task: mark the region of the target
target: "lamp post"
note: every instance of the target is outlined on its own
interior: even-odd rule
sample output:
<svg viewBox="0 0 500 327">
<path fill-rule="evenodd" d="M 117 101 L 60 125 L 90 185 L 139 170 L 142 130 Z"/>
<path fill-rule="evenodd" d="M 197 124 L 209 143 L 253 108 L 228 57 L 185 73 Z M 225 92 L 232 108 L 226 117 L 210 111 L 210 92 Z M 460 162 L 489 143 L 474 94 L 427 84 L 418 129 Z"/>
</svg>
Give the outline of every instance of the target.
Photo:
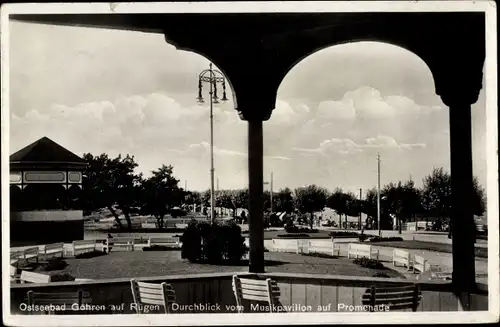
<svg viewBox="0 0 500 327">
<path fill-rule="evenodd" d="M 217 84 L 221 82 L 223 89 L 223 94 L 222 101 L 227 101 L 225 79 L 221 72 L 212 68 L 212 64 L 211 62 L 208 69 L 204 70 L 199 74 L 198 93 L 198 97 L 197 99 L 199 103 L 204 103 L 202 92 L 203 83 L 208 83 L 209 85 L 210 118 L 210 168 L 211 183 L 210 192 L 211 214 L 211 222 L 215 223 L 215 212 L 214 179 L 214 156 L 213 149 L 214 151 L 213 128 L 213 104 L 219 104 L 219 99 L 217 93 Z"/>
</svg>

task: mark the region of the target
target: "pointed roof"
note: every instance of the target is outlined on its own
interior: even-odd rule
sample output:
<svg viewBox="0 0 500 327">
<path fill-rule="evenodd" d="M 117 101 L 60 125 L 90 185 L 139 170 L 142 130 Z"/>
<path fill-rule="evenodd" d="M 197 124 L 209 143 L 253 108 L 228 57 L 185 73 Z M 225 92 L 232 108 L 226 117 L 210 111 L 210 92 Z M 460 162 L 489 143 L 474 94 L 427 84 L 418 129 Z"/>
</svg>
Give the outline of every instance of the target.
<svg viewBox="0 0 500 327">
<path fill-rule="evenodd" d="M 47 137 L 43 137 L 11 155 L 10 160 L 11 165 L 14 164 L 44 165 L 48 164 L 55 165 L 61 165 L 65 166 L 68 165 L 85 166 L 86 162 L 81 158 Z"/>
</svg>

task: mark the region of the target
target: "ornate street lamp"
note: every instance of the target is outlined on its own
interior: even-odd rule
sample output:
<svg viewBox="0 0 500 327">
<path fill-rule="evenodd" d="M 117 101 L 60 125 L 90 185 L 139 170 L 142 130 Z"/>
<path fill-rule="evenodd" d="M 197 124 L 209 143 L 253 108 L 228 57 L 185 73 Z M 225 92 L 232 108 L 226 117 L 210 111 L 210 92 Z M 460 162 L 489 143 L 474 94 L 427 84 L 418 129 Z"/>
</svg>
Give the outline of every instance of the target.
<svg viewBox="0 0 500 327">
<path fill-rule="evenodd" d="M 211 208 L 211 222 L 215 223 L 215 203 L 214 180 L 214 155 L 213 151 L 214 147 L 213 134 L 213 104 L 217 104 L 220 103 L 217 93 L 217 84 L 221 82 L 223 90 L 223 96 L 221 101 L 227 101 L 226 92 L 226 87 L 224 75 L 220 71 L 212 69 L 212 64 L 211 62 L 208 69 L 202 71 L 199 76 L 198 91 L 198 96 L 197 101 L 200 103 L 204 103 L 204 101 L 202 93 L 203 83 L 209 83 L 210 121 L 210 148 L 211 166 L 210 170 L 211 178 L 210 198 Z"/>
</svg>

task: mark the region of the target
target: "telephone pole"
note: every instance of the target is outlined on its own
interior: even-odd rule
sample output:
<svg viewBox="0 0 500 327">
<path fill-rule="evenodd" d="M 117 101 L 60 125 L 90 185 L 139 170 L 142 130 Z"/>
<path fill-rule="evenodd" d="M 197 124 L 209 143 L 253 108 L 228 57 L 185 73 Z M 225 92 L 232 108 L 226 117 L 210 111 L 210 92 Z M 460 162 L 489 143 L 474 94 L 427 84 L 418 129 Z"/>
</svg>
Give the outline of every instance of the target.
<svg viewBox="0 0 500 327">
<path fill-rule="evenodd" d="M 377 153 L 377 175 L 378 179 L 377 186 L 377 220 L 378 232 L 380 238 L 381 236 L 381 228 L 380 209 L 380 155 L 381 154 Z"/>
<path fill-rule="evenodd" d="M 273 210 L 273 172 L 271 172 L 270 183 L 270 213 L 272 216 Z"/>
<path fill-rule="evenodd" d="M 359 219 L 358 230 L 361 230 L 362 228 L 362 214 L 361 209 L 362 193 L 362 188 L 359 189 L 360 193 L 359 198 L 360 202 L 360 206 Z"/>
</svg>

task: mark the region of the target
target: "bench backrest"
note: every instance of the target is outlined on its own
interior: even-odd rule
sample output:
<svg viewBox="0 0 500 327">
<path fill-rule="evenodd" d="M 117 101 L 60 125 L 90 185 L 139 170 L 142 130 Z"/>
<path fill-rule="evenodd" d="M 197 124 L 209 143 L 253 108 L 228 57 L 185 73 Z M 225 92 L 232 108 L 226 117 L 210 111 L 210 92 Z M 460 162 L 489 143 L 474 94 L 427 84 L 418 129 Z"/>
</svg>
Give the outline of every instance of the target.
<svg viewBox="0 0 500 327">
<path fill-rule="evenodd" d="M 267 302 L 271 310 L 279 303 L 280 292 L 276 282 L 270 279 L 261 280 L 252 278 L 238 277 L 237 275 L 233 275 L 232 287 L 237 304 L 238 313 L 243 312 L 243 300 L 252 300 L 256 301 Z"/>
<path fill-rule="evenodd" d="M 17 272 L 17 268 L 11 265 L 10 268 L 10 277 L 11 281 L 19 282 L 18 281 L 20 276 L 19 276 Z"/>
<path fill-rule="evenodd" d="M 179 242 L 179 238 L 177 237 L 150 237 L 149 240 L 150 244 L 178 244 Z"/>
<path fill-rule="evenodd" d="M 349 252 L 355 253 L 368 254 L 368 255 L 372 253 L 372 246 L 370 245 L 363 244 L 349 243 L 348 248 L 349 248 Z"/>
<path fill-rule="evenodd" d="M 415 255 L 413 261 L 413 267 L 414 271 L 417 270 L 420 272 L 425 272 L 429 267 L 427 260 L 423 257 L 421 256 Z"/>
<path fill-rule="evenodd" d="M 107 238 L 108 244 L 111 243 L 115 245 L 120 244 L 134 243 L 135 239 L 136 238 L 130 237 L 118 237 L 114 238 Z"/>
<path fill-rule="evenodd" d="M 160 284 L 152 283 L 139 282 L 132 278 L 131 283 L 131 287 L 134 300 L 136 312 L 140 314 L 144 304 L 159 305 L 163 307 L 166 313 L 171 313 L 171 306 L 176 300 L 176 296 L 174 288 L 171 285 L 164 282 Z"/>
<path fill-rule="evenodd" d="M 64 243 L 60 242 L 62 243 L 54 243 L 45 245 L 44 248 L 45 251 L 56 250 L 60 250 L 62 251 L 64 247 Z"/>
<path fill-rule="evenodd" d="M 363 305 L 368 305 L 371 310 L 374 310 L 375 306 L 384 305 L 389 306 L 389 311 L 396 310 L 413 309 L 411 310 L 416 312 L 421 299 L 421 293 L 418 285 L 409 285 L 407 286 L 383 287 L 378 288 L 373 286 L 363 295 L 362 300 Z"/>
<path fill-rule="evenodd" d="M 77 303 L 79 307 L 83 304 L 90 304 L 92 300 L 89 293 L 79 290 L 77 292 L 43 293 L 34 292 L 30 290 L 27 294 L 28 305 L 49 305 L 51 304 L 55 306 L 58 305 L 58 306 L 65 305 L 67 310 L 73 310 L 72 306 Z M 49 311 L 48 314 L 55 313 L 50 311 Z"/>
<path fill-rule="evenodd" d="M 332 248 L 332 247 L 334 244 L 333 240 L 309 240 L 308 243 L 309 247 L 326 248 Z"/>
<path fill-rule="evenodd" d="M 23 251 L 24 255 L 38 255 L 39 251 L 39 247 L 32 247 L 30 248 L 24 249 Z"/>
<path fill-rule="evenodd" d="M 51 281 L 51 276 L 49 275 L 26 271 L 22 270 L 20 277 L 21 283 L 50 283 Z"/>
<path fill-rule="evenodd" d="M 410 253 L 407 251 L 402 250 L 398 249 L 394 249 L 393 252 L 393 261 L 396 262 L 402 263 L 409 264 L 410 258 Z"/>
<path fill-rule="evenodd" d="M 77 241 L 73 241 L 73 246 L 76 247 L 88 247 L 95 246 L 96 244 L 96 240 L 81 240 Z"/>
</svg>

